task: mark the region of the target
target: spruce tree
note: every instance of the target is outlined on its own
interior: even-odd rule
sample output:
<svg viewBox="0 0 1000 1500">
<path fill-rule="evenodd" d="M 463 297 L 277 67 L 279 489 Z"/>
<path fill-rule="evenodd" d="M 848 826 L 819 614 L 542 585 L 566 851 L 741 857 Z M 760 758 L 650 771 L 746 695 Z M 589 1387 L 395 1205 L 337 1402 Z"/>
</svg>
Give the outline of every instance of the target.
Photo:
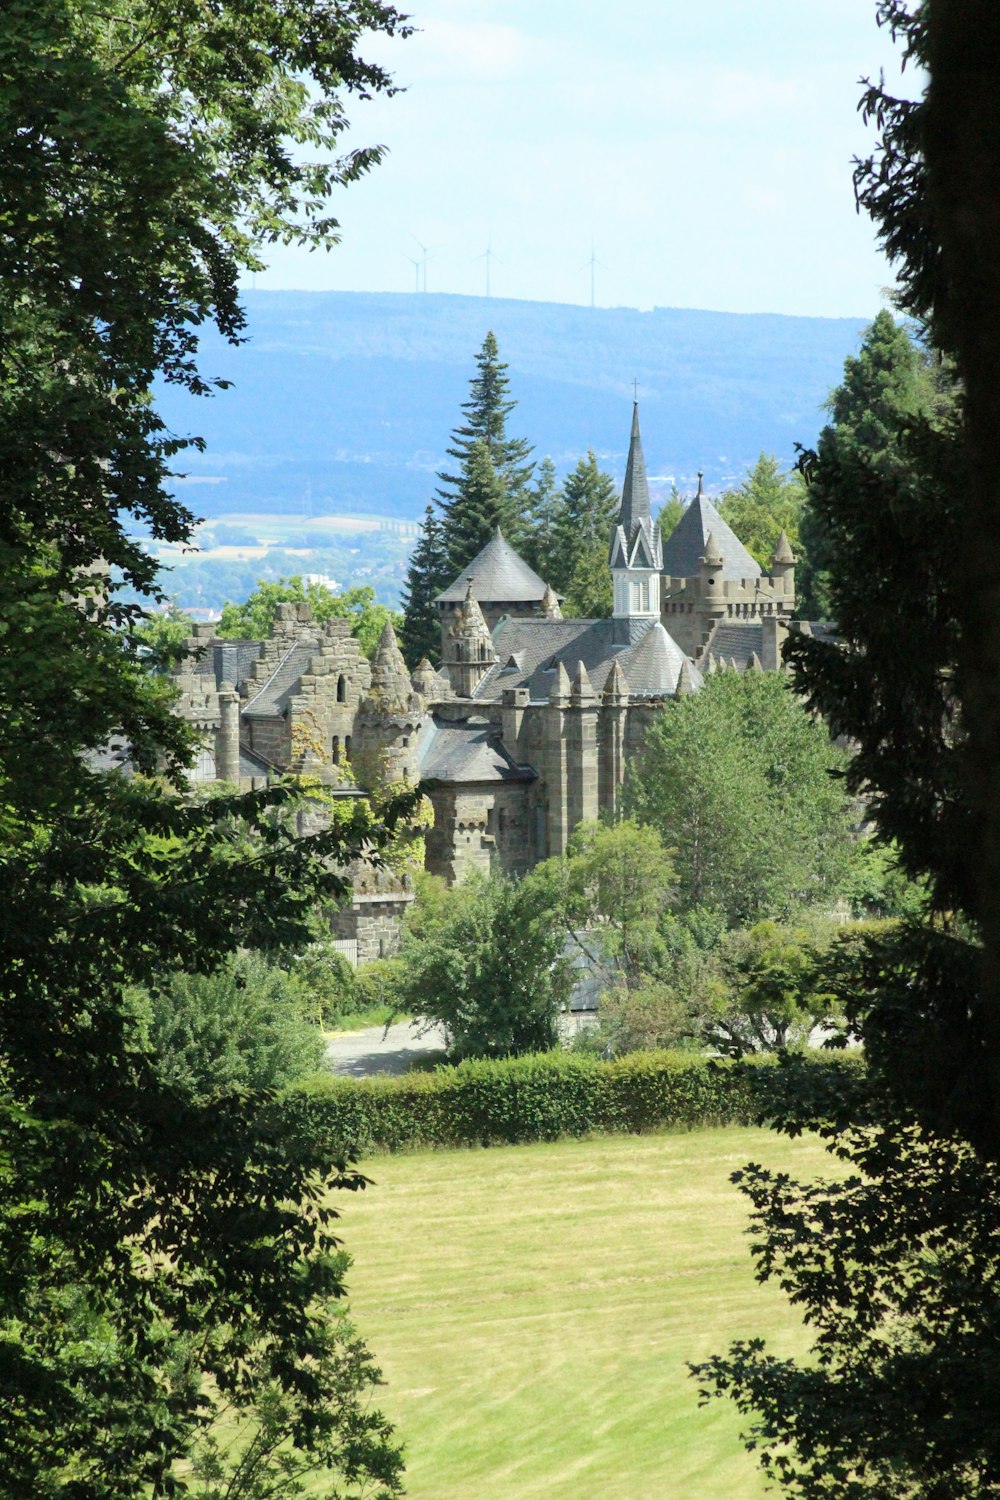
<svg viewBox="0 0 1000 1500">
<path fill-rule="evenodd" d="M 518 548 L 524 558 L 540 577 L 549 582 L 554 569 L 557 549 L 556 524 L 559 500 L 555 466 L 550 456 L 546 456 L 539 463 L 534 487 L 530 488 L 524 517 L 523 532 Z"/>
<path fill-rule="evenodd" d="M 481 551 L 499 526 L 506 536 L 511 533 L 511 503 L 501 475 L 496 469 L 486 442 L 479 440 L 471 446 L 466 464 L 461 495 L 445 517 L 442 529 L 446 541 L 449 578 L 453 577 Z"/>
<path fill-rule="evenodd" d="M 425 656 L 436 665 L 440 658 L 440 622 L 434 600 L 450 580 L 444 554 L 442 527 L 432 505 L 428 503 L 417 544 L 411 556 L 402 600 L 404 615 L 401 631 L 401 643 L 404 654 L 411 668 Z"/>
<path fill-rule="evenodd" d="M 555 541 L 550 582 L 561 593 L 569 593 L 574 576 L 594 578 L 602 567 L 607 572 L 607 552 L 611 532 L 619 507 L 618 487 L 613 477 L 599 468 L 594 450 L 589 450 L 566 478 L 557 504 L 553 529 Z M 588 588 L 588 597 L 594 592 Z"/>
<path fill-rule="evenodd" d="M 479 533 L 476 524 L 467 522 L 462 513 L 470 503 L 470 488 L 483 485 L 485 473 L 481 458 L 476 459 L 478 478 L 471 478 L 475 445 L 482 444 L 500 486 L 501 495 L 496 504 L 498 523 L 510 540 L 517 542 L 523 529 L 522 515 L 528 503 L 527 493 L 534 467 L 530 460 L 531 446 L 526 440 L 507 438 L 506 421 L 516 402 L 508 397 L 507 365 L 499 360 L 496 337 L 490 330 L 476 358 L 477 372 L 470 384 L 470 397 L 462 406 L 467 420 L 453 431 L 448 456 L 456 461 L 456 472 L 440 472 L 441 485 L 435 496 L 444 513 L 444 546 L 452 576 L 463 568 L 475 554 L 464 551 L 466 536 Z M 482 493 L 473 508 L 482 502 Z"/>
</svg>

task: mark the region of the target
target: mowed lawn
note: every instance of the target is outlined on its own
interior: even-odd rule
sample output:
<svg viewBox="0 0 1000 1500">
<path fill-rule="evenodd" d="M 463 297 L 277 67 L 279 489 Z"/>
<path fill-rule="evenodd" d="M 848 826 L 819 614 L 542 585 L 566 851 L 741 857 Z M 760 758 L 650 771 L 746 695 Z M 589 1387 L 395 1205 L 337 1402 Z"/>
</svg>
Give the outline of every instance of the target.
<svg viewBox="0 0 1000 1500">
<path fill-rule="evenodd" d="M 407 1446 L 407 1494 L 416 1500 L 754 1500 L 765 1493 L 763 1477 L 739 1443 L 740 1418 L 727 1402 L 701 1409 L 685 1364 L 724 1349 L 733 1338 L 764 1334 L 779 1354 L 805 1350 L 806 1335 L 777 1288 L 756 1284 L 750 1260 L 745 1201 L 728 1180 L 731 1172 L 752 1159 L 808 1177 L 835 1173 L 834 1164 L 815 1140 L 790 1141 L 760 1130 L 729 1129 L 379 1158 L 362 1165 L 377 1184 L 358 1197 L 339 1196 L 342 1236 L 355 1261 L 350 1278 L 353 1314 L 389 1382 L 378 1399 Z"/>
</svg>

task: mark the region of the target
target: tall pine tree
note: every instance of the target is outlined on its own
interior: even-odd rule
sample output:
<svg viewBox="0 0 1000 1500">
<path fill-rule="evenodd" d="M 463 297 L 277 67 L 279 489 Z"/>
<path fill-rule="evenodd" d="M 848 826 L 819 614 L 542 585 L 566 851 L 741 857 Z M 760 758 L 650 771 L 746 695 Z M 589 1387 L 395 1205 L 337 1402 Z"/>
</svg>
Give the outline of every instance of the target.
<svg viewBox="0 0 1000 1500">
<path fill-rule="evenodd" d="M 485 441 L 479 440 L 471 446 L 465 468 L 462 493 L 445 517 L 443 528 L 447 551 L 449 576 L 454 577 L 487 543 L 499 526 L 508 538 L 514 529 L 511 499 Z"/>
<path fill-rule="evenodd" d="M 404 615 L 401 637 L 401 645 L 407 662 L 413 667 L 425 656 L 436 665 L 440 657 L 440 623 L 434 599 L 450 580 L 444 557 L 442 527 L 432 505 L 428 503 L 417 544 L 411 556 L 402 600 Z"/>
<path fill-rule="evenodd" d="M 479 512 L 485 505 L 496 510 L 496 521 L 515 545 L 523 532 L 522 516 L 528 504 L 527 493 L 534 467 L 530 459 L 532 448 L 526 440 L 507 438 L 506 419 L 517 403 L 508 396 L 507 364 L 500 362 L 496 337 L 490 330 L 476 358 L 477 373 L 471 382 L 469 400 L 463 403 L 465 422 L 454 430 L 447 454 L 456 461 L 456 472 L 441 472 L 437 500 L 443 511 L 444 549 L 451 577 L 462 569 L 488 537 L 471 552 L 467 550 L 469 536 L 479 536 L 480 527 L 465 511 Z M 495 488 L 487 476 L 482 454 L 476 455 L 477 444 L 484 449 L 499 489 L 498 498 L 487 501 L 486 491 Z"/>
<path fill-rule="evenodd" d="M 549 581 L 556 567 L 555 559 L 558 546 L 556 527 L 560 498 L 556 475 L 556 469 L 551 457 L 547 456 L 539 463 L 534 484 L 529 491 L 524 516 L 523 531 L 518 550 L 540 577 Z"/>
</svg>

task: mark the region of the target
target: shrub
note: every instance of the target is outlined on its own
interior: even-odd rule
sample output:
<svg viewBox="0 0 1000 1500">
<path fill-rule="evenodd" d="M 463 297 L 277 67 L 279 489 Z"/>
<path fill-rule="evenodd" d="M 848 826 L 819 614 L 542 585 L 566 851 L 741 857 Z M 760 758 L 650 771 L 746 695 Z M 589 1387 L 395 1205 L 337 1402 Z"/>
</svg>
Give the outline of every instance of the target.
<svg viewBox="0 0 1000 1500">
<path fill-rule="evenodd" d="M 357 1080 L 327 1076 L 311 1078 L 287 1093 L 281 1103 L 284 1127 L 319 1144 L 334 1158 L 413 1149 L 513 1144 L 601 1133 L 628 1133 L 665 1128 L 690 1128 L 764 1120 L 783 1110 L 792 1091 L 837 1092 L 860 1066 L 856 1058 L 826 1055 L 783 1065 L 769 1057 L 736 1062 L 667 1052 L 645 1052 L 605 1062 L 579 1054 L 549 1053 L 499 1060 L 471 1060 L 430 1073 Z"/>
</svg>

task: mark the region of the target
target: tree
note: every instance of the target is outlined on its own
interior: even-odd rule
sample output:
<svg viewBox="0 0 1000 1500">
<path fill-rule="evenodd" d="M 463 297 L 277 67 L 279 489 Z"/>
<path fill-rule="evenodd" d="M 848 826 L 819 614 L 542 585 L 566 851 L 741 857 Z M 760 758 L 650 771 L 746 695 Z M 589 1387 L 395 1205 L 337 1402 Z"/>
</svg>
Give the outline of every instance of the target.
<svg viewBox="0 0 1000 1500">
<path fill-rule="evenodd" d="M 799 523 L 806 496 L 805 486 L 798 472 L 787 473 L 782 470 L 776 457 L 762 452 L 741 485 L 722 494 L 717 509 L 765 572 L 770 571 L 771 561 L 783 530 L 795 555 L 799 553 Z"/>
<path fill-rule="evenodd" d="M 893 99 L 881 84 L 868 86 L 862 108 L 882 129 L 878 151 L 856 168 L 856 189 L 900 275 L 899 303 L 956 362 L 964 387 L 952 411 L 904 413 L 890 429 L 894 466 L 847 445 L 826 444 L 803 465 L 831 545 L 829 590 L 846 648 L 798 638 L 788 651 L 799 686 L 859 748 L 847 776 L 866 795 L 879 840 L 894 847 L 907 873 L 926 882 L 927 910 L 835 959 L 828 975 L 845 1009 L 845 1036 L 864 1042 L 866 1069 L 855 1087 L 818 1100 L 805 1089 L 777 1121 L 785 1130 L 820 1129 L 842 1165 L 833 1181 L 803 1185 L 749 1166 L 740 1180 L 754 1207 L 758 1275 L 777 1278 L 815 1329 L 814 1351 L 806 1362 L 776 1359 L 759 1338 L 736 1345 L 698 1370 L 706 1394 L 730 1393 L 752 1421 L 746 1439 L 787 1494 L 848 1500 L 873 1494 L 939 1500 L 1000 1494 L 1000 1449 L 992 1413 L 998 1381 L 996 1307 L 981 1291 L 992 1280 L 1000 1235 L 1000 919 L 997 906 L 997 619 L 993 539 L 997 529 L 997 381 L 992 341 L 1000 316 L 995 214 L 1000 136 L 997 72 L 1000 27 L 994 7 L 977 4 L 911 6 L 884 0 L 878 16 L 903 43 L 907 59 L 930 71 L 928 93 L 917 100 Z"/>
<path fill-rule="evenodd" d="M 515 513 L 501 473 L 495 467 L 489 448 L 484 441 L 476 441 L 469 450 L 460 496 L 446 514 L 443 529 L 448 549 L 449 570 L 453 578 L 486 544 L 499 526 L 508 536 L 515 530 Z"/>
<path fill-rule="evenodd" d="M 385 835 L 365 813 L 312 840 L 292 837 L 284 816 L 301 794 L 295 787 L 197 805 L 183 794 L 192 734 L 172 713 L 168 686 L 146 671 L 140 612 L 109 589 L 114 575 L 147 600 L 159 598 L 153 560 L 134 536 L 138 521 L 155 540 L 190 542 L 192 516 L 168 494 L 168 468 L 180 445 L 163 427 L 148 393 L 156 375 L 204 393 L 197 362 L 198 327 L 209 318 L 233 341 L 243 328 L 236 283 L 267 238 L 329 243 L 336 225 L 324 212 L 328 189 L 355 179 L 378 159 L 377 149 L 331 155 L 346 121 L 341 91 L 389 91 L 388 77 L 356 53 L 363 31 L 401 29 L 396 11 L 364 0 L 330 9 L 287 0 L 76 3 L 11 0 L 0 16 L 0 508 L 0 742 L 2 915 L 0 1260 L 4 1266 L 0 1315 L 0 1473 L 5 1494 L 114 1499 L 182 1491 L 192 1443 L 226 1401 L 237 1414 L 257 1403 L 262 1375 L 280 1398 L 330 1389 L 313 1375 L 329 1340 L 326 1304 L 344 1291 L 327 1189 L 362 1187 L 360 1177 L 279 1132 L 270 1099 L 233 1094 L 204 1104 L 163 1083 L 125 1000 L 131 986 L 156 984 L 171 966 L 213 971 L 238 947 L 295 946 L 305 939 L 313 900 L 345 895 L 344 861 L 376 852 Z M 370 1444 L 325 1449 L 323 1465 L 398 1492 L 398 1456 L 383 1427 Z M 115 736 L 160 780 L 108 773 L 102 752 Z M 295 1452 L 320 1460 L 320 1420 L 305 1416 L 289 1434 Z"/>
<path fill-rule="evenodd" d="M 657 514 L 657 524 L 664 539 L 669 537 L 682 517 L 686 504 L 681 497 L 676 485 L 672 483 L 670 496 L 661 506 Z"/>
<path fill-rule="evenodd" d="M 528 491 L 522 525 L 523 534 L 520 541 L 521 553 L 530 566 L 547 582 L 554 576 L 558 567 L 558 543 L 556 531 L 556 519 L 558 504 L 558 490 L 555 466 L 550 456 L 546 456 L 539 462 L 534 484 Z"/>
<path fill-rule="evenodd" d="M 650 727 L 642 752 L 633 761 L 626 784 L 626 808 L 634 817 L 658 830 L 666 847 L 673 849 L 681 905 L 719 907 L 734 926 L 768 917 L 782 917 L 802 907 L 833 901 L 848 871 L 851 851 L 849 807 L 840 782 L 830 775 L 843 769 L 846 757 L 832 745 L 826 729 L 806 713 L 781 674 L 721 673 L 708 678 L 702 691 L 668 705 Z"/>
<path fill-rule="evenodd" d="M 232 956 L 212 974 L 166 973 L 156 987 L 134 994 L 141 1032 L 156 1058 L 157 1071 L 165 1082 L 193 1099 L 204 1100 L 238 1090 L 280 1090 L 299 1077 L 318 1070 L 324 1062 L 324 1044 L 307 994 L 287 972 L 259 953 L 242 952 Z"/>
<path fill-rule="evenodd" d="M 403 596 L 403 619 L 400 632 L 402 649 L 412 667 L 425 657 L 435 665 L 440 661 L 441 641 L 441 623 L 434 600 L 451 580 L 447 575 L 442 529 L 432 507 L 428 504 L 418 540 L 410 559 Z"/>
<path fill-rule="evenodd" d="M 525 440 L 508 438 L 505 422 L 517 403 L 508 397 L 507 365 L 500 361 L 496 337 L 490 330 L 476 358 L 477 372 L 471 383 L 469 400 L 461 404 L 467 420 L 453 431 L 448 456 L 457 462 L 456 473 L 441 472 L 436 499 L 443 512 L 444 549 L 451 578 L 462 570 L 488 538 L 469 552 L 470 540 L 480 534 L 481 526 L 465 517 L 468 510 L 476 517 L 486 505 L 512 542 L 519 541 L 522 514 L 528 503 L 527 493 L 532 475 L 531 447 Z M 484 487 L 491 491 L 487 502 Z"/>
<path fill-rule="evenodd" d="M 397 996 L 401 1006 L 447 1027 L 452 1053 L 458 1056 L 507 1056 L 550 1049 L 557 1041 L 556 1018 L 569 997 L 569 964 L 563 954 L 564 934 L 543 896 L 544 888 L 533 873 L 517 883 L 498 875 L 476 875 L 446 893 L 431 891 L 415 904 L 404 934 Z"/>
<path fill-rule="evenodd" d="M 582 560 L 600 561 L 607 573 L 607 554 L 612 529 L 618 511 L 620 497 L 614 479 L 599 467 L 592 448 L 568 474 L 563 484 L 556 507 L 554 523 L 556 571 L 552 583 L 561 592 L 567 592 Z"/>
<path fill-rule="evenodd" d="M 372 657 L 388 619 L 398 624 L 399 616 L 385 606 L 376 602 L 374 591 L 370 585 L 355 586 L 338 595 L 324 584 L 295 575 L 275 581 L 259 580 L 257 588 L 243 604 L 226 603 L 216 630 L 219 636 L 229 639 L 262 639 L 268 637 L 279 603 L 303 603 L 308 605 L 317 624 L 333 618 L 349 619 L 352 634 L 357 637 L 366 656 Z"/>
<path fill-rule="evenodd" d="M 889 478 L 902 476 L 908 467 L 904 433 L 908 421 L 921 415 L 928 416 L 946 404 L 940 378 L 935 378 L 927 353 L 916 344 L 905 326 L 896 322 L 889 312 L 882 310 L 866 330 L 857 355 L 846 359 L 843 382 L 832 392 L 826 406 L 833 420 L 821 432 L 817 452 L 845 465 L 859 458 Z M 799 524 L 803 554 L 796 577 L 801 611 L 805 616 L 829 618 L 833 607 L 830 592 L 831 549 L 836 545 L 826 521 L 824 503 L 816 486 L 810 486 Z"/>
</svg>

